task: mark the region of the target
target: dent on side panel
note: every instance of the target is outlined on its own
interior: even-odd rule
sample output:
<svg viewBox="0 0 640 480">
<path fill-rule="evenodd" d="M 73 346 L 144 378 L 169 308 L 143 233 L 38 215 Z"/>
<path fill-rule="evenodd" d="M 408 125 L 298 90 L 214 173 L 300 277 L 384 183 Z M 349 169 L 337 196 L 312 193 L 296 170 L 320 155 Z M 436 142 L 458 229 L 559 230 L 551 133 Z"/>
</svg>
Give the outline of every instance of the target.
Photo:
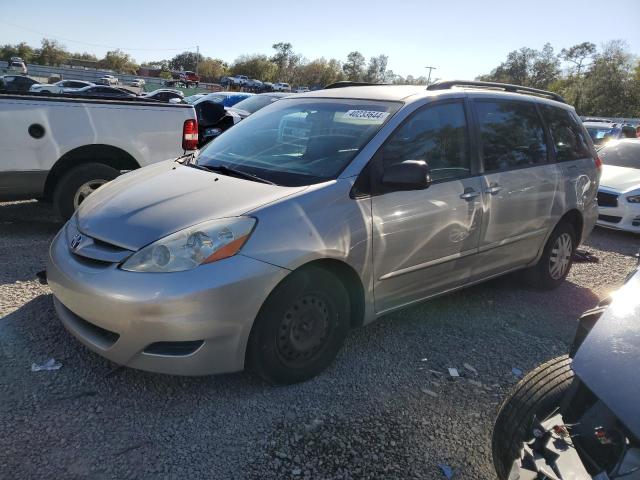
<svg viewBox="0 0 640 480">
<path fill-rule="evenodd" d="M 563 182 L 560 200 L 561 204 L 558 209 L 563 213 L 573 209 L 576 209 L 582 213 L 583 219 L 583 228 L 581 234 L 581 240 L 584 241 L 592 231 L 597 219 L 597 193 L 599 181 L 599 174 L 591 158 L 557 164 L 561 170 Z"/>
</svg>

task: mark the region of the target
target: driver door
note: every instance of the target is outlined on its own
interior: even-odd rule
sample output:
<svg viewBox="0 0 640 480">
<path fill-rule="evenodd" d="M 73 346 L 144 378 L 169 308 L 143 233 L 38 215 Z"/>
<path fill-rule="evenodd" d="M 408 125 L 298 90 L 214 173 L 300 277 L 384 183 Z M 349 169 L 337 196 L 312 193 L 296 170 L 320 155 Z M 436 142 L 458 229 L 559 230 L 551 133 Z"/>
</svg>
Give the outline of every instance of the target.
<svg viewBox="0 0 640 480">
<path fill-rule="evenodd" d="M 463 99 L 431 103 L 415 112 L 391 135 L 374 159 L 373 180 L 380 179 L 385 167 L 407 160 L 425 160 L 430 166 L 432 183 L 427 189 L 408 191 L 386 190 L 383 184 L 379 193 L 372 196 L 374 293 L 376 312 L 383 312 L 459 286 L 469 281 L 473 259 L 478 250 L 480 230 L 482 224 L 481 181 L 472 159 L 466 109 Z"/>
</svg>

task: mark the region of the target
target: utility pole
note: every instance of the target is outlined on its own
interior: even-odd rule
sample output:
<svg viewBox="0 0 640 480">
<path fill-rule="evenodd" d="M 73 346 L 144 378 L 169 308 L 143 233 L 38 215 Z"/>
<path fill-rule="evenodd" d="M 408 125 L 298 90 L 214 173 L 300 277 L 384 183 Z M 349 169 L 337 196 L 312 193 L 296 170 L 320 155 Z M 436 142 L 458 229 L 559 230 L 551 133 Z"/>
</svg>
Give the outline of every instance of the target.
<svg viewBox="0 0 640 480">
<path fill-rule="evenodd" d="M 424 67 L 428 69 L 429 69 L 428 77 L 427 82 L 427 87 L 430 83 L 430 82 L 432 70 L 435 70 L 436 68 L 437 67 L 429 66 Z"/>
<path fill-rule="evenodd" d="M 195 71 L 196 75 L 198 75 L 198 71 L 199 57 L 199 46 L 196 46 L 197 51 L 196 54 L 196 64 Z"/>
</svg>

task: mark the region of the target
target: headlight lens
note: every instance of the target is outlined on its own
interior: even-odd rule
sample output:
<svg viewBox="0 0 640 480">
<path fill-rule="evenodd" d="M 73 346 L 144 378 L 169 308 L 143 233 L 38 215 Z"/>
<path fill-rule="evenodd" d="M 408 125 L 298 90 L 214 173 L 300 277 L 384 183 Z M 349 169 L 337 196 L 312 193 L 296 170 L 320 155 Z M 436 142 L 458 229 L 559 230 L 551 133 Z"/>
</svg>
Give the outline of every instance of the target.
<svg viewBox="0 0 640 480">
<path fill-rule="evenodd" d="M 192 269 L 202 264 L 214 262 L 235 255 L 242 247 L 249 237 L 256 223 L 255 218 L 245 217 L 237 217 L 209 221 L 190 227 L 167 236 L 143 248 L 130 257 L 121 267 L 123 270 L 138 272 L 174 272 Z"/>
<path fill-rule="evenodd" d="M 640 203 L 640 195 L 632 195 L 634 196 L 629 196 L 627 197 L 627 201 L 631 203 Z"/>
</svg>

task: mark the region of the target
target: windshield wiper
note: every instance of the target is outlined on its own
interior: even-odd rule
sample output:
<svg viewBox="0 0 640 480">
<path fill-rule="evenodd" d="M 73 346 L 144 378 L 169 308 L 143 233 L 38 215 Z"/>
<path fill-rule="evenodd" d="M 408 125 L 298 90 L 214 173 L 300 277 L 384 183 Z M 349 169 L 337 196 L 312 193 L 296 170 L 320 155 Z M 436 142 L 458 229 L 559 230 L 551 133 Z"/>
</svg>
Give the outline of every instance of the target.
<svg viewBox="0 0 640 480">
<path fill-rule="evenodd" d="M 194 157 L 196 152 L 194 150 L 193 152 L 187 153 L 184 154 L 174 159 L 174 162 L 176 162 L 180 163 L 184 165 L 189 165 L 191 161 L 192 161 Z"/>
<path fill-rule="evenodd" d="M 255 181 L 266 184 L 277 185 L 277 184 L 269 180 L 260 177 L 254 174 L 232 168 L 224 165 L 212 166 L 208 166 L 193 164 L 195 166 L 215 172 L 230 176 L 235 176 L 253 181 Z"/>
</svg>

